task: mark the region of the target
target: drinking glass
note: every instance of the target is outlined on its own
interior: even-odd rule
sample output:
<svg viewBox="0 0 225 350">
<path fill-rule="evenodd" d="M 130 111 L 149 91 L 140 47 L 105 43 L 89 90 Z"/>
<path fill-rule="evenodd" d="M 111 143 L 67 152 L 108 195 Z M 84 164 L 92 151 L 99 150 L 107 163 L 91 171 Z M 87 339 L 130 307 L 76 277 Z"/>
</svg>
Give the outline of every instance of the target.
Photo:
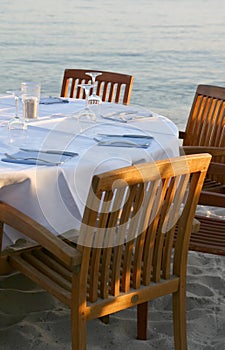
<svg viewBox="0 0 225 350">
<path fill-rule="evenodd" d="M 7 90 L 6 93 L 9 94 L 13 95 L 15 100 L 15 113 L 14 118 L 19 118 L 19 100 L 20 94 L 21 94 L 19 90 Z"/>
<path fill-rule="evenodd" d="M 21 83 L 21 94 L 23 105 L 23 115 L 25 120 L 33 119 L 38 117 L 38 107 L 40 99 L 40 84 L 32 82 L 25 82 Z"/>
<path fill-rule="evenodd" d="M 102 73 L 98 72 L 86 72 L 85 74 L 89 75 L 91 78 L 93 86 L 94 85 L 92 94 L 89 97 L 89 103 L 91 104 L 100 105 L 102 104 L 102 100 L 101 97 L 96 94 L 96 78 L 100 75 L 102 75 Z"/>
<path fill-rule="evenodd" d="M 26 140 L 27 136 L 27 125 L 24 121 L 19 118 L 15 118 L 8 122 L 8 140 L 10 144 L 15 144 L 13 145 L 19 146 L 23 145 Z"/>
<path fill-rule="evenodd" d="M 91 76 L 92 82 L 94 85 L 96 81 L 96 77 L 103 74 L 101 73 L 103 72 L 94 72 L 90 71 L 92 72 L 87 72 L 84 74 Z"/>
<path fill-rule="evenodd" d="M 25 141 L 27 133 L 27 126 L 22 116 L 19 115 L 19 101 L 21 92 L 18 90 L 8 90 L 7 93 L 13 95 L 15 100 L 15 113 L 13 117 L 8 123 L 8 139 L 10 144 L 20 145 Z"/>
<path fill-rule="evenodd" d="M 80 131 L 84 130 L 83 129 L 81 125 L 81 122 L 83 118 L 84 122 L 88 120 L 95 121 L 96 121 L 96 114 L 90 109 L 90 105 L 89 100 L 90 90 L 93 89 L 94 85 L 92 84 L 78 84 L 78 88 L 79 87 L 85 90 L 85 101 L 86 103 L 85 108 L 80 111 L 77 116 L 78 118 Z"/>
</svg>

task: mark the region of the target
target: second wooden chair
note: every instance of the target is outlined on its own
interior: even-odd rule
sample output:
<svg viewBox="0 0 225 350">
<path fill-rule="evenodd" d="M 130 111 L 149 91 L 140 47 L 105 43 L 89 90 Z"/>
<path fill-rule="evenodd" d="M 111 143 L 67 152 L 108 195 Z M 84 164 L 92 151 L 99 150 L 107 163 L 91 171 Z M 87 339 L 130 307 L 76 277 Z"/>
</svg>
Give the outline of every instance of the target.
<svg viewBox="0 0 225 350">
<path fill-rule="evenodd" d="M 185 132 L 180 132 L 180 136 L 183 140 L 183 150 L 185 154 L 190 154 L 203 152 L 207 152 L 212 155 L 212 159 L 200 197 L 199 204 L 204 206 L 210 206 L 219 207 L 225 218 L 225 87 L 214 86 L 210 85 L 199 85 L 196 90 L 186 128 Z M 225 255 L 225 220 L 218 218 L 210 218 L 203 214 L 195 216 L 200 222 L 200 228 L 198 232 L 191 235 L 190 248 L 192 250 L 208 253 L 221 255 Z"/>
<path fill-rule="evenodd" d="M 102 99 L 102 101 L 120 103 L 126 104 L 126 105 L 130 103 L 130 99 L 134 77 L 130 75 L 120 73 L 103 71 L 98 71 L 102 73 L 101 75 L 97 76 L 96 81 L 96 92 Z M 96 70 L 80 69 L 65 69 L 63 79 L 61 91 L 61 97 L 80 98 L 85 98 L 84 92 L 76 85 L 83 83 L 90 83 L 92 78 L 85 73 L 92 72 L 97 72 Z"/>
</svg>

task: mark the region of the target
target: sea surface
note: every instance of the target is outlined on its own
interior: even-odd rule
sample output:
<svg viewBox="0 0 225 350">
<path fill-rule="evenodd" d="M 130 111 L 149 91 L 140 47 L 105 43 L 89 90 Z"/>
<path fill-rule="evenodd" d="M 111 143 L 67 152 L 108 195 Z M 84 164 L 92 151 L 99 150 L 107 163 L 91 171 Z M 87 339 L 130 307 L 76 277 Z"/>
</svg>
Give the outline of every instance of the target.
<svg viewBox="0 0 225 350">
<path fill-rule="evenodd" d="M 1 54 L 0 73 L 0 94 L 10 89 L 19 89 L 21 81 L 37 81 L 41 83 L 43 95 L 59 95 L 64 68 L 79 68 L 116 71 L 134 75 L 134 84 L 132 93 L 131 102 L 145 106 L 170 118 L 181 128 L 185 125 L 197 85 L 203 83 L 225 86 L 225 0 L 219 0 L 71 0 L 40 0 L 36 1 L 28 0 L 1 0 L 0 13 L 0 50 Z"/>
</svg>

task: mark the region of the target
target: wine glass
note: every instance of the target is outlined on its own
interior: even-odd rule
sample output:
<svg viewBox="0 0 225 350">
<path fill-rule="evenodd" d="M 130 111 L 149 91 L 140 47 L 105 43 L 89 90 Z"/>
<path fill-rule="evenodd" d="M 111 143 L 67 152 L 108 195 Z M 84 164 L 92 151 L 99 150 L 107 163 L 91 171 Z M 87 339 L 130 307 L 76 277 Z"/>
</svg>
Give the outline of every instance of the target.
<svg viewBox="0 0 225 350">
<path fill-rule="evenodd" d="M 84 89 L 85 93 L 85 100 L 86 104 L 85 108 L 80 111 L 77 116 L 78 118 L 80 130 L 81 132 L 83 129 L 81 126 L 81 119 L 87 119 L 92 121 L 96 121 L 96 114 L 90 109 L 90 105 L 89 100 L 90 90 L 93 89 L 94 85 L 93 84 L 89 84 L 81 83 L 83 84 L 78 84 L 78 87 Z"/>
<path fill-rule="evenodd" d="M 13 96 L 15 100 L 15 113 L 14 118 L 19 118 L 19 103 L 20 91 L 18 90 L 7 90 L 6 93 L 9 94 L 13 95 Z"/>
<path fill-rule="evenodd" d="M 15 90 L 13 91 L 9 90 L 5 93 L 11 94 L 14 96 L 15 102 L 15 112 L 14 116 L 8 123 L 8 129 L 9 143 L 12 144 L 20 145 L 21 144 L 25 141 L 27 133 L 27 125 L 24 121 L 23 116 L 19 116 L 19 100 L 21 92 L 19 90 Z"/>
<path fill-rule="evenodd" d="M 93 106 L 96 110 L 96 114 L 99 115 L 100 115 L 100 109 L 102 102 L 102 100 L 100 96 L 96 94 L 96 77 L 103 74 L 100 72 L 86 72 L 85 74 L 90 76 L 92 80 L 92 84 L 94 85 L 92 93 L 89 97 L 89 102 L 91 105 L 95 105 Z M 95 108 L 96 107 L 98 108 Z"/>
<path fill-rule="evenodd" d="M 93 93 L 97 94 L 96 93 L 96 77 L 102 75 L 102 73 L 100 72 L 86 72 L 85 74 L 90 76 L 92 80 L 92 84 L 95 85 L 94 90 L 93 88 Z"/>
</svg>

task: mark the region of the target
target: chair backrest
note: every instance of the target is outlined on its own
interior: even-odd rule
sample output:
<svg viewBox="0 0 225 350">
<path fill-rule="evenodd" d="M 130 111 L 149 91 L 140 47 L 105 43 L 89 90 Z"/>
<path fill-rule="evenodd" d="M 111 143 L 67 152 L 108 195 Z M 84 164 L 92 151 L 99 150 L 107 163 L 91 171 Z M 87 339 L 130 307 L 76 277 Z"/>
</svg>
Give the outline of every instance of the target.
<svg viewBox="0 0 225 350">
<path fill-rule="evenodd" d="M 133 76 L 125 74 L 112 72 L 101 71 L 101 75 L 97 76 L 96 81 L 97 88 L 96 92 L 102 99 L 102 101 L 129 104 L 132 89 L 133 81 Z M 84 92 L 76 85 L 83 83 L 90 83 L 92 78 L 85 73 L 90 72 L 97 72 L 96 70 L 74 69 L 65 69 L 64 74 L 61 91 L 61 97 L 81 98 L 85 98 Z"/>
<path fill-rule="evenodd" d="M 185 132 L 184 145 L 207 146 L 225 146 L 224 133 L 225 135 L 225 87 L 221 87 L 206 85 L 199 85 L 196 91 Z"/>
<path fill-rule="evenodd" d="M 185 132 L 183 143 L 184 146 L 208 146 L 225 147 L 225 87 L 221 87 L 208 85 L 199 85 L 196 91 L 188 120 Z M 215 156 L 212 158 L 212 162 L 225 163 L 225 156 Z M 213 180 L 225 183 L 225 177 L 221 176 L 217 177 L 213 176 Z"/>
<path fill-rule="evenodd" d="M 77 249 L 82 251 L 82 263 L 81 268 L 82 286 L 88 289 L 89 301 L 94 303 L 99 296 L 104 299 L 111 295 L 116 296 L 122 292 L 128 292 L 132 288 L 138 288 L 142 285 L 149 285 L 151 281 L 158 282 L 161 278 L 170 279 L 172 274 L 185 278 L 189 240 L 196 207 L 204 179 L 211 157 L 208 153 L 199 155 L 185 156 L 160 161 L 132 166 L 94 176 L 86 205 L 80 232 Z M 178 231 L 174 253 L 172 255 L 175 228 L 178 223 Z M 80 297 L 80 302 L 86 302 L 86 291 L 82 291 Z"/>
</svg>

